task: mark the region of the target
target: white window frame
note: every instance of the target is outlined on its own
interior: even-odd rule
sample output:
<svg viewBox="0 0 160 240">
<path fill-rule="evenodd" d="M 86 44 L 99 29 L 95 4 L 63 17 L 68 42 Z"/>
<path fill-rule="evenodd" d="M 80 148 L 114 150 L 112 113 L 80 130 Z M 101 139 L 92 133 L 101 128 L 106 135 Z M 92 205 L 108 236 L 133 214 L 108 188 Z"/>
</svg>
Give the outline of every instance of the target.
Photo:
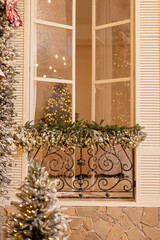
<svg viewBox="0 0 160 240">
<path fill-rule="evenodd" d="M 95 100 L 96 90 L 96 85 L 111 83 L 122 82 L 130 82 L 130 100 L 131 98 L 130 105 L 130 124 L 132 127 L 135 123 L 135 109 L 134 105 L 135 99 L 135 76 L 134 68 L 135 66 L 134 51 L 134 10 L 135 0 L 130 0 L 130 19 L 123 20 L 111 23 L 104 24 L 102 25 L 96 26 L 96 0 L 92 0 L 92 120 L 95 121 L 96 111 L 95 113 L 96 98 Z M 105 29 L 116 26 L 118 26 L 129 23 L 130 25 L 130 31 L 131 35 L 130 40 L 130 62 L 131 66 L 130 71 L 130 77 L 120 78 L 104 79 L 100 80 L 96 80 L 96 31 L 101 29 Z"/>
<path fill-rule="evenodd" d="M 40 82 L 61 83 L 71 84 L 72 86 L 72 121 L 75 121 L 75 103 L 76 95 L 75 97 L 76 81 L 75 77 L 76 79 L 75 73 L 76 75 L 75 68 L 75 54 L 76 48 L 75 44 L 76 32 L 75 26 L 76 22 L 76 0 L 72 0 L 72 25 L 67 25 L 54 22 L 44 21 L 46 20 L 41 20 L 36 18 L 36 10 L 37 0 L 32 0 L 30 3 L 31 14 L 30 18 L 31 24 L 31 29 L 30 33 L 31 37 L 31 45 L 30 50 L 31 48 L 30 57 L 30 111 L 29 109 L 30 115 L 30 121 L 34 120 L 35 114 L 35 106 L 36 100 L 34 96 L 36 96 L 36 82 Z M 50 26 L 59 28 L 72 30 L 72 81 L 71 79 L 67 80 L 62 79 L 50 78 L 36 77 L 36 58 L 34 54 L 36 50 L 35 43 L 34 44 L 36 37 L 36 26 L 37 24 L 41 24 L 46 26 Z"/>
</svg>

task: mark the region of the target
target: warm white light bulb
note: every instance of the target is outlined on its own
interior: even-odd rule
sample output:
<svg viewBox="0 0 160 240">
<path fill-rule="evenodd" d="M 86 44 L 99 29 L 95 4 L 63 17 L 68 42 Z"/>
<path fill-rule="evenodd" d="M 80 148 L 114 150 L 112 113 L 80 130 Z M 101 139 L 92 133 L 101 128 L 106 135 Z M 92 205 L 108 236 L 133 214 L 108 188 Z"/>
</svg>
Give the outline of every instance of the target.
<svg viewBox="0 0 160 240">
<path fill-rule="evenodd" d="M 44 75 L 42 76 L 45 78 L 48 76 Z"/>
<path fill-rule="evenodd" d="M 51 3 L 51 0 L 48 0 L 48 3 Z"/>
<path fill-rule="evenodd" d="M 49 69 L 52 70 L 52 66 L 49 66 Z"/>
<path fill-rule="evenodd" d="M 55 58 L 58 58 L 58 55 L 56 53 Z"/>
<path fill-rule="evenodd" d="M 37 63 L 36 66 L 37 67 L 40 65 Z"/>
<path fill-rule="evenodd" d="M 56 69 L 54 69 L 54 72 L 56 72 Z"/>
<path fill-rule="evenodd" d="M 66 66 L 66 62 L 64 62 L 65 67 Z"/>
<path fill-rule="evenodd" d="M 65 57 L 64 56 L 62 57 L 63 61 L 65 61 Z"/>
</svg>

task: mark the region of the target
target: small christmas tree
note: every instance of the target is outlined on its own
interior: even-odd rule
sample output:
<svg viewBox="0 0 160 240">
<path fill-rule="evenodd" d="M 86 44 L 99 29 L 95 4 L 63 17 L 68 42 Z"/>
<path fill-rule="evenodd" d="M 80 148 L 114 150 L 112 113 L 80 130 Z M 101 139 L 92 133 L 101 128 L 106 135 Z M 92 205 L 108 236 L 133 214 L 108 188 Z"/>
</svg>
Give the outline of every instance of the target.
<svg viewBox="0 0 160 240">
<path fill-rule="evenodd" d="M 66 227 L 66 219 L 65 215 L 61 211 L 58 203 L 56 187 L 57 183 L 57 180 L 51 182 L 48 178 L 48 174 L 45 169 L 40 167 L 38 160 L 34 160 L 32 164 L 30 165 L 28 170 L 28 174 L 23 184 L 20 188 L 20 193 L 15 194 L 22 202 L 11 202 L 18 210 L 19 214 L 12 213 L 12 215 L 8 217 L 8 221 L 6 229 L 8 237 L 8 239 L 23 239 L 34 240 L 51 239 L 55 240 L 60 238 L 65 231 Z"/>
<path fill-rule="evenodd" d="M 71 95 L 67 86 L 63 83 L 56 83 L 52 88 L 52 94 L 50 98 L 48 99 L 47 104 L 47 105 L 44 110 L 44 117 L 45 121 L 50 123 L 53 121 L 57 121 L 62 119 L 66 121 L 64 122 L 71 122 L 72 120 L 72 112 L 71 99 Z"/>
</svg>

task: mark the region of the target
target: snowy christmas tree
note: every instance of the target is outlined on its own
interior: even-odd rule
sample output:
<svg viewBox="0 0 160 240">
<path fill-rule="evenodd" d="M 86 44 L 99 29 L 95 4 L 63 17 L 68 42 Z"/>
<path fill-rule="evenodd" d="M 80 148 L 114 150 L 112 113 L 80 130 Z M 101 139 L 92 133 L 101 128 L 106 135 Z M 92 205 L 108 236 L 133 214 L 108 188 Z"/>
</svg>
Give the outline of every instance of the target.
<svg viewBox="0 0 160 240">
<path fill-rule="evenodd" d="M 8 19 L 6 15 L 6 8 L 5 1 L 1 0 L 0 1 L 0 58 L 0 66 L 1 70 L 5 77 L 1 73 L 0 84 L 0 199 L 5 196 L 6 196 L 7 192 L 7 187 L 10 181 L 8 174 L 8 167 L 11 166 L 12 159 L 11 156 L 14 150 L 13 145 L 12 131 L 12 127 L 14 123 L 13 119 L 15 115 L 14 112 L 14 106 L 13 102 L 15 98 L 14 93 L 14 87 L 16 71 L 15 69 L 14 62 L 16 55 L 15 49 L 13 45 L 14 30 L 14 26 Z"/>
<path fill-rule="evenodd" d="M 53 121 L 57 121 L 62 119 L 66 122 L 71 122 L 72 120 L 72 110 L 71 99 L 71 95 L 67 86 L 63 83 L 56 83 L 52 88 L 52 94 L 50 98 L 48 99 L 47 104 L 47 105 L 44 110 L 44 115 L 45 121 L 50 123 Z"/>
<path fill-rule="evenodd" d="M 48 178 L 48 174 L 45 169 L 40 167 L 38 160 L 34 160 L 28 169 L 28 174 L 23 184 L 20 188 L 20 193 L 15 194 L 20 200 L 20 202 L 13 202 L 12 205 L 16 206 L 19 212 L 19 215 L 12 213 L 8 220 L 7 233 L 8 231 L 8 239 L 26 239 L 31 240 L 54 239 L 52 240 L 61 239 L 65 231 L 66 227 L 66 217 L 61 211 L 58 203 L 56 187 L 57 183 L 57 180 L 51 182 Z M 63 240 L 65 239 L 63 236 Z"/>
</svg>

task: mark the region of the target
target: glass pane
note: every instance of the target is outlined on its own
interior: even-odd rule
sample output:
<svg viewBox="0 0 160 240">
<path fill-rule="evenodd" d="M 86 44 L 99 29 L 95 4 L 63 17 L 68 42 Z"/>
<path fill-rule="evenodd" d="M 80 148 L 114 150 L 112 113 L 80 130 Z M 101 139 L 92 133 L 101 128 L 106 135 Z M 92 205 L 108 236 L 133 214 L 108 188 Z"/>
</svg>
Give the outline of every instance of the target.
<svg viewBox="0 0 160 240">
<path fill-rule="evenodd" d="M 102 118 L 103 119 L 105 120 L 105 124 L 109 124 L 114 125 L 116 124 L 120 126 L 126 125 L 129 126 L 130 124 L 130 83 L 128 82 L 120 82 L 118 83 L 112 83 L 102 84 L 96 85 L 96 122 L 100 122 Z"/>
<path fill-rule="evenodd" d="M 96 25 L 101 25 L 106 24 L 123 20 L 130 19 L 130 0 L 97 0 L 96 3 Z"/>
<path fill-rule="evenodd" d="M 120 78 L 129 77 L 130 75 L 130 24 L 125 24 L 123 25 L 96 31 L 96 80 L 110 79 L 115 78 Z"/>
<path fill-rule="evenodd" d="M 56 83 L 41 82 L 37 82 L 36 87 L 36 104 L 35 121 L 38 121 L 43 118 L 48 122 L 51 122 L 55 120 L 66 119 L 67 122 L 72 120 L 72 87 L 70 84 Z"/>
<path fill-rule="evenodd" d="M 37 18 L 41 20 L 49 21 L 63 24 L 72 25 L 72 0 L 38 0 L 37 3 Z"/>
<path fill-rule="evenodd" d="M 51 78 L 60 78 L 70 80 L 72 79 L 72 32 L 73 31 L 64 29 L 53 27 L 37 24 L 37 64 L 36 62 L 37 70 L 37 75 L 38 77 Z"/>
</svg>

